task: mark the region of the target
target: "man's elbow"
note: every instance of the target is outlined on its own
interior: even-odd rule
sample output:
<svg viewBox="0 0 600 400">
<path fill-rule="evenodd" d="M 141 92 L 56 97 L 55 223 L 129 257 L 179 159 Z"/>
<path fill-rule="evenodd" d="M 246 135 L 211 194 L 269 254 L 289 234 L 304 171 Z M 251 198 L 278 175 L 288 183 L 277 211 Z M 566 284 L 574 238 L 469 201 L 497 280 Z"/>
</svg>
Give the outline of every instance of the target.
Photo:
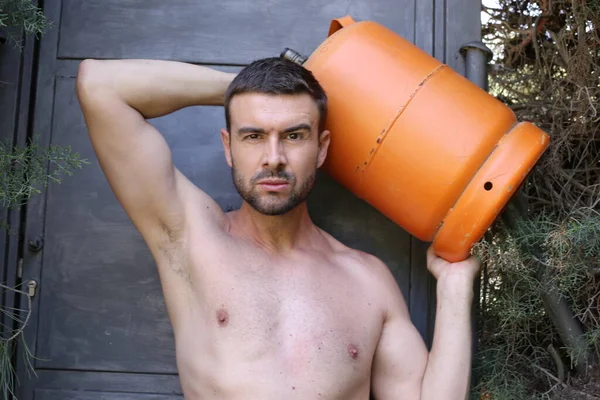
<svg viewBox="0 0 600 400">
<path fill-rule="evenodd" d="M 90 94 L 96 92 L 98 88 L 102 87 L 107 88 L 106 72 L 102 61 L 93 59 L 85 59 L 80 64 L 78 70 L 76 82 L 76 90 L 80 101 L 85 98 Z"/>
</svg>

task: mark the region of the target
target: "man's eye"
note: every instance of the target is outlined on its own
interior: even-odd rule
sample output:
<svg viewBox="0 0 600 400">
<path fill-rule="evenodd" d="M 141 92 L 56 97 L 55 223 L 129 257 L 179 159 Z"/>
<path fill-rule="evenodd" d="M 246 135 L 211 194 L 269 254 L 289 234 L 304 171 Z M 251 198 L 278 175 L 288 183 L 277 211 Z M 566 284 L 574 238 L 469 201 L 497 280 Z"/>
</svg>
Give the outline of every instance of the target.
<svg viewBox="0 0 600 400">
<path fill-rule="evenodd" d="M 259 138 L 259 135 L 257 134 L 251 134 L 245 137 L 252 140 L 255 140 Z"/>
<path fill-rule="evenodd" d="M 290 133 L 289 135 L 288 133 L 288 138 L 292 140 L 296 140 L 300 139 L 300 134 L 298 133 Z"/>
</svg>

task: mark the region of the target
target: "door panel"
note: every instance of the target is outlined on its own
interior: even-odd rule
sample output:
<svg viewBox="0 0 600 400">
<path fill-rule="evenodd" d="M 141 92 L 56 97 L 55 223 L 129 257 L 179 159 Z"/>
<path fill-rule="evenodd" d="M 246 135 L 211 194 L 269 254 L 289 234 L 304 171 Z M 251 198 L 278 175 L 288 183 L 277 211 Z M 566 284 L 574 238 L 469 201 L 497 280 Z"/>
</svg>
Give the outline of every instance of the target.
<svg viewBox="0 0 600 400">
<path fill-rule="evenodd" d="M 172 1 L 150 0 L 64 0 L 58 58 L 161 58 L 219 64 L 245 64 L 257 58 L 276 56 L 287 46 L 309 55 L 326 37 L 331 19 L 341 17 L 349 13 L 357 18 L 375 20 L 400 33 L 409 40 L 413 40 L 415 1 L 378 0 L 374 1 L 335 0 L 331 1 L 309 0 L 300 2 L 295 0 L 243 0 L 209 1 L 185 0 Z"/>
<path fill-rule="evenodd" d="M 64 391 L 76 391 L 80 393 L 85 391 L 94 392 L 102 392 L 148 394 L 161 394 L 175 396 L 182 394 L 178 376 L 173 374 L 143 374 L 114 372 L 94 372 L 90 371 L 37 369 L 35 380 L 31 382 L 31 386 L 55 392 Z"/>
<path fill-rule="evenodd" d="M 184 399 L 182 396 L 158 394 L 137 394 L 113 392 L 88 392 L 66 391 L 36 390 L 35 395 L 35 400 L 164 400 Z"/>
</svg>

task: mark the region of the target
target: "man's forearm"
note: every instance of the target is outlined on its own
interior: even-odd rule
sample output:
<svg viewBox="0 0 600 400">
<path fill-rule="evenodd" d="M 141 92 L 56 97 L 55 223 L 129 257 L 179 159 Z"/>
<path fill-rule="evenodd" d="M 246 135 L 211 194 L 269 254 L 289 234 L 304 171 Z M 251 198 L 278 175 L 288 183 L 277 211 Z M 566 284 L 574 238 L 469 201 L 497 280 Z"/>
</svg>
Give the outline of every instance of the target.
<svg viewBox="0 0 600 400">
<path fill-rule="evenodd" d="M 168 114 L 184 107 L 196 105 L 223 105 L 225 90 L 236 74 L 222 72 L 209 68 L 180 62 L 156 60 L 85 60 L 80 67 L 78 85 L 88 85 L 95 91 L 101 90 L 110 92 L 139 112 L 146 118 L 153 118 Z"/>
<path fill-rule="evenodd" d="M 453 400 L 464 400 L 468 394 L 471 365 L 472 341 L 471 318 L 471 306 L 473 297 L 472 282 L 461 277 L 449 277 L 451 278 L 438 280 L 436 318 L 433 342 L 422 385 L 422 400 L 436 399 Z"/>
</svg>

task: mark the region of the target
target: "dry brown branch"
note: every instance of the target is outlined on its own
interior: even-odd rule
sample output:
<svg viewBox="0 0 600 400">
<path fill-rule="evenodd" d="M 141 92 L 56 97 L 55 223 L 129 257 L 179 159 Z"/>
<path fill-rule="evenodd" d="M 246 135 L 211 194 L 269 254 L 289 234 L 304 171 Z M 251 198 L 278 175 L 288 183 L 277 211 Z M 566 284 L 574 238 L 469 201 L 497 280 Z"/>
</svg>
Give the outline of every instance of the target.
<svg viewBox="0 0 600 400">
<path fill-rule="evenodd" d="M 548 268 L 554 272 L 552 276 L 581 324 L 596 355 L 600 356 L 600 252 L 597 244 L 591 247 L 592 239 L 579 240 L 568 223 L 586 213 L 600 212 L 600 0 L 497 0 L 495 7 L 483 7 L 491 21 L 481 30 L 495 52 L 494 65 L 490 74 L 490 91 L 511 108 L 519 120 L 531 121 L 551 135 L 550 146 L 521 188 L 531 217 L 547 221 L 557 221 L 553 236 L 543 239 L 565 252 L 553 256 Z M 501 245 L 500 240 L 495 244 L 488 240 L 494 255 L 486 272 L 484 291 L 486 297 L 482 302 L 487 320 L 501 318 L 488 326 L 495 328 L 483 333 L 483 340 L 495 352 L 487 353 L 484 362 L 489 366 L 486 384 L 481 392 L 489 396 L 493 387 L 496 399 L 516 399 L 549 398 L 549 394 L 559 395 L 551 399 L 600 398 L 600 386 L 572 386 L 581 377 L 574 373 L 573 365 L 565 363 L 567 379 L 563 382 L 549 371 L 561 363 L 557 354 L 549 355 L 547 349 L 552 344 L 563 360 L 574 359 L 549 325 L 533 322 L 541 306 L 530 292 L 535 286 L 535 282 L 524 281 L 526 276 L 517 271 L 527 271 L 527 262 Z M 597 230 L 600 237 L 600 223 L 594 223 L 591 235 Z M 573 262 L 580 254 L 581 262 L 575 268 Z M 500 375 L 498 366 L 511 373 Z"/>
</svg>

